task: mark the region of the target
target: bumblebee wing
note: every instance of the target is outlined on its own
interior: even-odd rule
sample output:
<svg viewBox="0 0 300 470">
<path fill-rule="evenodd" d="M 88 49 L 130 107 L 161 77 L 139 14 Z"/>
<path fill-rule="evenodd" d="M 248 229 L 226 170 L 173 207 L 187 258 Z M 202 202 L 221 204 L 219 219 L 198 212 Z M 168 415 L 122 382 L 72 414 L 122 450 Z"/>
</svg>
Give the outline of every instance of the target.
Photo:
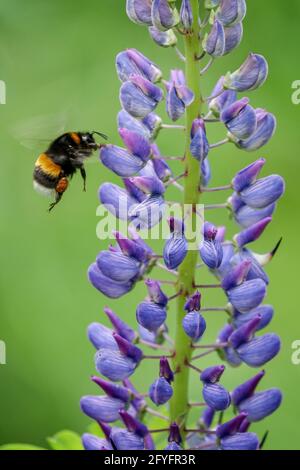
<svg viewBox="0 0 300 470">
<path fill-rule="evenodd" d="M 67 112 L 61 112 L 63 113 L 32 116 L 25 120 L 17 123 L 16 123 L 11 130 L 12 136 L 23 146 L 29 149 L 38 151 L 40 152 L 45 150 L 51 141 L 66 132 L 67 116 Z"/>
</svg>

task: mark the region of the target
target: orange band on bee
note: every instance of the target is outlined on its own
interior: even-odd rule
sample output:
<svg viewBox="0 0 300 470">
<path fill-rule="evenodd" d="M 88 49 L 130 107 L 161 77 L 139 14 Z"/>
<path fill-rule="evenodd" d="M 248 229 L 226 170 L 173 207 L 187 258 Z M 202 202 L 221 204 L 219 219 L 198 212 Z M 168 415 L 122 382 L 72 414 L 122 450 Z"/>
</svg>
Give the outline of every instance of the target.
<svg viewBox="0 0 300 470">
<path fill-rule="evenodd" d="M 45 153 L 40 155 L 35 164 L 35 166 L 40 167 L 43 171 L 45 173 L 53 177 L 57 177 L 60 175 L 62 170 L 61 167 L 53 162 L 50 157 L 48 157 Z"/>
<path fill-rule="evenodd" d="M 61 194 L 65 192 L 68 186 L 68 182 L 67 178 L 64 177 L 60 179 L 55 189 L 57 193 Z"/>
<path fill-rule="evenodd" d="M 77 133 L 73 132 L 69 134 L 71 135 L 70 136 L 74 142 L 78 145 L 81 143 L 81 139 L 79 135 Z"/>
</svg>

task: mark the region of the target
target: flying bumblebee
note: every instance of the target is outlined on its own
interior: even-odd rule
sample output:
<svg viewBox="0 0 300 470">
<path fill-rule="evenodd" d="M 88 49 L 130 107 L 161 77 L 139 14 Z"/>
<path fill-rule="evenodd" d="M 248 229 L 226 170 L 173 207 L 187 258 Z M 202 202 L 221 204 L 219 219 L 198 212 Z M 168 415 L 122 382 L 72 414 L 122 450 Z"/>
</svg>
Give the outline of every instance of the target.
<svg viewBox="0 0 300 470">
<path fill-rule="evenodd" d="M 101 147 L 94 139 L 95 133 L 107 141 L 107 136 L 99 132 L 94 131 L 92 132 L 72 132 L 64 133 L 53 141 L 45 152 L 40 155 L 36 161 L 33 177 L 33 183 L 35 190 L 44 195 L 49 196 L 55 196 L 55 201 L 49 205 L 49 212 L 58 204 L 68 187 L 70 178 L 79 170 L 83 181 L 83 190 L 86 191 L 86 173 L 84 167 L 84 160 L 91 156 L 93 152 Z"/>
</svg>

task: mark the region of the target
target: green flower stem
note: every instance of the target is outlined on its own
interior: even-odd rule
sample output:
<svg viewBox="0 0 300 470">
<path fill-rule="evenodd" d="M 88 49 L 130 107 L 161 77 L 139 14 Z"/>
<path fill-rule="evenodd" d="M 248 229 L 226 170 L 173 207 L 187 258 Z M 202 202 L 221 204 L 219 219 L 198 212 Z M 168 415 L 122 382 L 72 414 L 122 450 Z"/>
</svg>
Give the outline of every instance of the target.
<svg viewBox="0 0 300 470">
<path fill-rule="evenodd" d="M 175 348 L 176 354 L 173 363 L 174 370 L 176 371 L 173 389 L 174 393 L 170 403 L 171 411 L 171 421 L 176 422 L 184 429 L 189 408 L 188 403 L 188 395 L 189 367 L 186 365 L 190 360 L 192 352 L 190 340 L 184 332 L 182 325 L 182 320 L 184 316 L 184 307 L 186 295 L 192 294 L 194 290 L 194 280 L 198 254 L 197 251 L 189 250 L 187 255 L 179 270 L 177 290 L 183 292 L 178 298 L 178 306 L 176 322 L 176 333 Z M 199 0 L 191 0 L 191 4 L 193 12 L 193 31 L 189 34 L 185 36 L 185 58 L 186 56 L 185 68 L 187 85 L 193 92 L 195 96 L 194 102 L 186 109 L 186 144 L 185 151 L 186 173 L 184 192 L 184 204 L 195 205 L 199 202 L 199 185 L 200 177 L 199 162 L 191 155 L 190 148 L 190 133 L 193 122 L 200 114 L 203 103 L 200 87 L 200 65 L 197 59 L 200 55 L 199 26 Z M 193 211 L 186 223 L 193 224 L 196 216 L 195 212 Z"/>
</svg>

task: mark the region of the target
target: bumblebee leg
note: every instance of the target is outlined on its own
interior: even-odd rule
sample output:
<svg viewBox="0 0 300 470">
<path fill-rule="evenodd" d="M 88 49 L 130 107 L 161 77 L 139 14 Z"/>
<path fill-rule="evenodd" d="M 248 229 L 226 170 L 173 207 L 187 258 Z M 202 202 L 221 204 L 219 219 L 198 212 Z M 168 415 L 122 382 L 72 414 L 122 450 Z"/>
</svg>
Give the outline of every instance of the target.
<svg viewBox="0 0 300 470">
<path fill-rule="evenodd" d="M 86 172 L 83 166 L 82 168 L 81 166 L 80 171 L 83 181 L 84 184 L 83 189 L 84 193 L 86 190 Z"/>
<path fill-rule="evenodd" d="M 62 197 L 68 186 L 68 182 L 67 178 L 63 177 L 58 182 L 55 189 L 56 193 L 55 198 L 55 202 L 51 203 L 49 207 L 49 212 L 53 210 L 53 209 L 60 201 Z"/>
</svg>

